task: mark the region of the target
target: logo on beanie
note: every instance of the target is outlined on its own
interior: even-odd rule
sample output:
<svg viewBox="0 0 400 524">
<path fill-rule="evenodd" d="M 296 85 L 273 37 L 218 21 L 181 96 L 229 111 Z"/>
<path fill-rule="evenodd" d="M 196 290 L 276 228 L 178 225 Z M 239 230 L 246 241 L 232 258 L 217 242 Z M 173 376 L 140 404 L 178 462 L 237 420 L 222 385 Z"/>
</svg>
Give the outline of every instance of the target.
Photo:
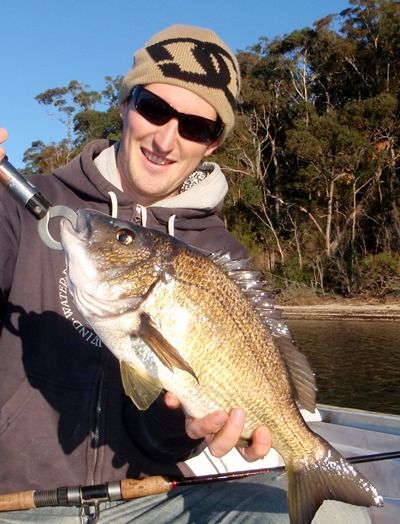
<svg viewBox="0 0 400 524">
<path fill-rule="evenodd" d="M 148 46 L 146 48 L 149 54 L 165 77 L 178 79 L 186 82 L 199 84 L 209 88 L 214 88 L 221 89 L 225 94 L 228 101 L 233 109 L 235 106 L 235 97 L 229 89 L 232 79 L 231 69 L 235 71 L 236 80 L 235 85 L 237 91 L 238 87 L 238 73 L 230 53 L 215 43 L 206 42 L 190 38 L 177 38 L 168 39 Z M 183 43 L 189 44 L 192 57 L 203 72 L 200 73 L 193 70 L 193 63 L 191 64 L 187 57 L 182 57 L 180 45 L 180 56 L 173 56 L 173 44 L 181 44 Z"/>
</svg>

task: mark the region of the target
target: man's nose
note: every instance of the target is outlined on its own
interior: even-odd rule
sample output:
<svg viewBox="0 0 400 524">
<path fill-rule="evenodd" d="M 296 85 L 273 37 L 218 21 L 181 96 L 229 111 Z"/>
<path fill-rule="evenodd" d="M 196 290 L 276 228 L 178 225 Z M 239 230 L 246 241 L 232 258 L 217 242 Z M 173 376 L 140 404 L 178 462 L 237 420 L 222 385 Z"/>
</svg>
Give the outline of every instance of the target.
<svg viewBox="0 0 400 524">
<path fill-rule="evenodd" d="M 163 125 L 158 127 L 157 131 L 155 133 L 155 140 L 157 145 L 161 151 L 170 151 L 172 150 L 179 135 L 178 124 L 178 120 L 175 118 L 173 118 Z"/>
</svg>

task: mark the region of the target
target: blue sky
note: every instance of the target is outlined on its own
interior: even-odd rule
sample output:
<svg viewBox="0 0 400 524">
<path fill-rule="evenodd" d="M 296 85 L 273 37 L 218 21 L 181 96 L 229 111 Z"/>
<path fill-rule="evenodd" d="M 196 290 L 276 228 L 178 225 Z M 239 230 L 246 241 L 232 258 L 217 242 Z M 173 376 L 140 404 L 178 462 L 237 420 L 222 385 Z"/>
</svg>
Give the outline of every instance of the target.
<svg viewBox="0 0 400 524">
<path fill-rule="evenodd" d="M 270 38 L 284 35 L 294 30 L 303 28 L 328 14 L 337 13 L 350 6 L 348 0 L 113 0 L 1 0 L 0 13 L 1 64 L 0 81 L 0 127 L 6 127 L 10 133 L 6 148 L 11 162 L 18 167 L 22 166 L 23 153 L 30 146 L 32 141 L 39 139 L 45 142 L 57 141 L 65 136 L 65 128 L 33 99 L 36 95 L 50 88 L 65 86 L 71 79 L 87 84 L 93 89 L 100 90 L 104 87 L 104 77 L 125 74 L 131 65 L 133 52 L 140 47 L 156 32 L 174 23 L 188 23 L 213 29 L 226 41 L 233 51 L 246 48 L 256 43 L 261 35 Z"/>
</svg>

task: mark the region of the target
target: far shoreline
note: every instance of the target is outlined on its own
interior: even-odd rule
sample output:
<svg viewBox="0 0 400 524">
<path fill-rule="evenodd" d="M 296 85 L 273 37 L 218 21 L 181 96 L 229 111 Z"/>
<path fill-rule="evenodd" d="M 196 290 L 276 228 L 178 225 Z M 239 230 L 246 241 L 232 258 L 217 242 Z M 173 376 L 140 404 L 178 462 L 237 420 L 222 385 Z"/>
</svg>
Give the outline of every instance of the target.
<svg viewBox="0 0 400 524">
<path fill-rule="evenodd" d="M 346 303 L 346 301 L 337 301 L 319 304 L 305 304 L 301 305 L 275 304 L 276 309 L 280 310 L 284 319 L 313 320 L 342 320 L 346 319 L 353 320 L 368 320 L 393 321 L 400 320 L 400 303 L 386 303 L 380 304 L 358 303 Z"/>
</svg>

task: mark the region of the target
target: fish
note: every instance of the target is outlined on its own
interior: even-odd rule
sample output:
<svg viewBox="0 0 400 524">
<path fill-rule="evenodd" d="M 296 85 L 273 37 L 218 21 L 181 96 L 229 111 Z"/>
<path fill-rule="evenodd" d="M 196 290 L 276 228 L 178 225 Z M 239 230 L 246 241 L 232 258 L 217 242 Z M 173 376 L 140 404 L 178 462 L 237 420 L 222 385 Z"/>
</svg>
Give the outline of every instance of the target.
<svg viewBox="0 0 400 524">
<path fill-rule="evenodd" d="M 324 499 L 332 499 L 363 506 L 381 506 L 384 502 L 375 487 L 326 441 L 311 430 L 302 417 L 299 406 L 314 412 L 316 395 L 315 378 L 306 358 L 293 343 L 290 333 L 271 302 L 271 298 L 259 271 L 253 269 L 249 260 L 233 260 L 228 253 L 206 254 L 165 233 L 114 218 L 92 210 L 80 209 L 75 227 L 65 218 L 60 223 L 60 236 L 66 259 L 69 290 L 80 312 L 120 363 L 122 381 L 125 391 L 139 410 L 146 410 L 162 392 L 169 391 L 179 399 L 184 410 L 189 416 L 199 418 L 219 409 L 229 412 L 235 405 L 243 408 L 247 415 L 240 444 L 249 443 L 254 429 L 262 425 L 268 426 L 272 436 L 272 445 L 284 459 L 288 488 L 288 512 L 292 524 L 309 524 Z"/>
</svg>

